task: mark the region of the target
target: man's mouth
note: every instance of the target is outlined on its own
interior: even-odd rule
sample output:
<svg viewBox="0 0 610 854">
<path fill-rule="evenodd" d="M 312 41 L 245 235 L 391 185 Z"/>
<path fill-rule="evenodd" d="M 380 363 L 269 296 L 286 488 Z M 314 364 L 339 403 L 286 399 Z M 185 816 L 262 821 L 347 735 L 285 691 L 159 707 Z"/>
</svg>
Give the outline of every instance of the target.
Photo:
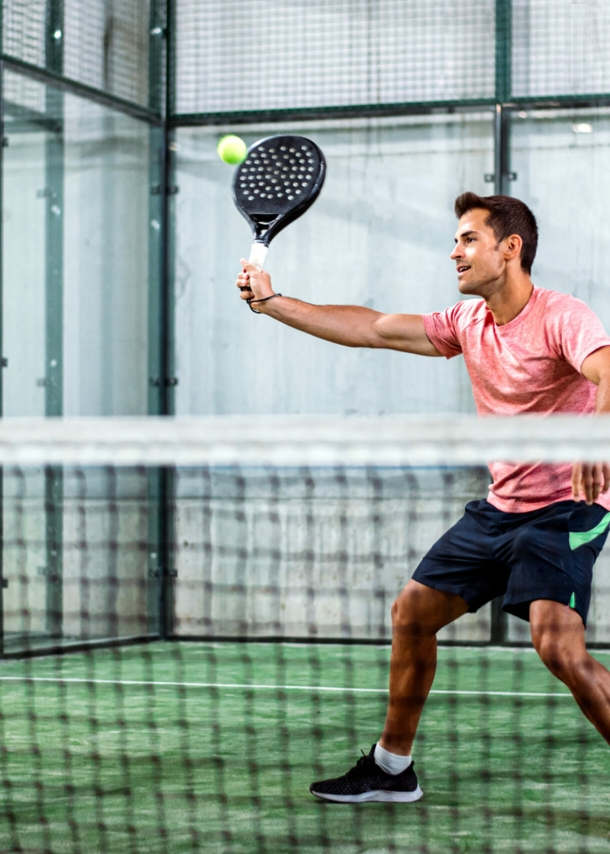
<svg viewBox="0 0 610 854">
<path fill-rule="evenodd" d="M 458 275 L 459 275 L 467 271 L 467 270 L 471 268 L 467 265 L 460 265 L 456 267 Z"/>
</svg>

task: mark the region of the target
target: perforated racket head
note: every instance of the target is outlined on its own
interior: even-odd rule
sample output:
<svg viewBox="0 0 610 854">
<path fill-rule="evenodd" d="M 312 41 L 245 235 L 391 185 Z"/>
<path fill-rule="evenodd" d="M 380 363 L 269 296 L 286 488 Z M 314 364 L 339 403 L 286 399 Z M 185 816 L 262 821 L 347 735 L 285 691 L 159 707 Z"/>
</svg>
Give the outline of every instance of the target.
<svg viewBox="0 0 610 854">
<path fill-rule="evenodd" d="M 318 196 L 324 183 L 326 164 L 323 153 L 315 143 L 301 136 L 283 135 L 263 139 L 250 147 L 246 159 L 236 170 L 233 182 L 233 197 L 237 208 L 251 226 L 255 241 L 266 246 L 284 228 L 299 217 L 311 206 Z"/>
</svg>

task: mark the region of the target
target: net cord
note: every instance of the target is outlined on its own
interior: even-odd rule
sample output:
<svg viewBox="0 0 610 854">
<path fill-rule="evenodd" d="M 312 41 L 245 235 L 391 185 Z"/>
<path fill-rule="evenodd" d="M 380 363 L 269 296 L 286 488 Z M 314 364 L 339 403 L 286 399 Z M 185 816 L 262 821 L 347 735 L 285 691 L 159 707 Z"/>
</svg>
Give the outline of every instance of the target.
<svg viewBox="0 0 610 854">
<path fill-rule="evenodd" d="M 452 414 L 432 417 L 392 416 L 370 418 L 323 416 L 221 416 L 114 418 L 8 418 L 0 421 L 0 465 L 30 466 L 45 465 L 88 466 L 267 466 L 455 466 L 484 465 L 488 460 L 561 462 L 610 460 L 610 416 L 558 416 L 478 417 Z"/>
</svg>

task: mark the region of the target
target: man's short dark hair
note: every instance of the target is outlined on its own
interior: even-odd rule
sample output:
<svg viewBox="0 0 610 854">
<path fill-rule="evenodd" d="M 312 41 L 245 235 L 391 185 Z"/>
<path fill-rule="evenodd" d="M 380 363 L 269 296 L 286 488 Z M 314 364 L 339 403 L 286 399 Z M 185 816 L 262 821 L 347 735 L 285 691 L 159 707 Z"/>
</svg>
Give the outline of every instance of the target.
<svg viewBox="0 0 610 854">
<path fill-rule="evenodd" d="M 471 210 L 476 209 L 483 209 L 489 211 L 485 224 L 492 229 L 498 243 L 514 234 L 519 235 L 523 242 L 520 259 L 522 269 L 529 274 L 531 271 L 536 252 L 538 240 L 538 229 L 535 217 L 527 205 L 518 199 L 503 195 L 496 195 L 481 197 L 471 192 L 466 192 L 458 197 L 455 202 L 455 212 L 458 219 Z"/>
</svg>

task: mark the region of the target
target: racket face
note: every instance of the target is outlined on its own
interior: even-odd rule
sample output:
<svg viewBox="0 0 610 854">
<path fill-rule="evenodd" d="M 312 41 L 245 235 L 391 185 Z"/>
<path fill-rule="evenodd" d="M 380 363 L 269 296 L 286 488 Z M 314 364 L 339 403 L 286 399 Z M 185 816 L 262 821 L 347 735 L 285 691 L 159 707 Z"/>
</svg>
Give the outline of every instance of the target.
<svg viewBox="0 0 610 854">
<path fill-rule="evenodd" d="M 233 196 L 237 208 L 251 225 L 254 237 L 267 245 L 279 231 L 304 213 L 313 203 L 321 191 L 326 171 L 324 155 L 315 143 L 301 136 L 286 135 L 266 138 L 252 145 L 245 160 L 236 170 L 233 183 Z"/>
</svg>

